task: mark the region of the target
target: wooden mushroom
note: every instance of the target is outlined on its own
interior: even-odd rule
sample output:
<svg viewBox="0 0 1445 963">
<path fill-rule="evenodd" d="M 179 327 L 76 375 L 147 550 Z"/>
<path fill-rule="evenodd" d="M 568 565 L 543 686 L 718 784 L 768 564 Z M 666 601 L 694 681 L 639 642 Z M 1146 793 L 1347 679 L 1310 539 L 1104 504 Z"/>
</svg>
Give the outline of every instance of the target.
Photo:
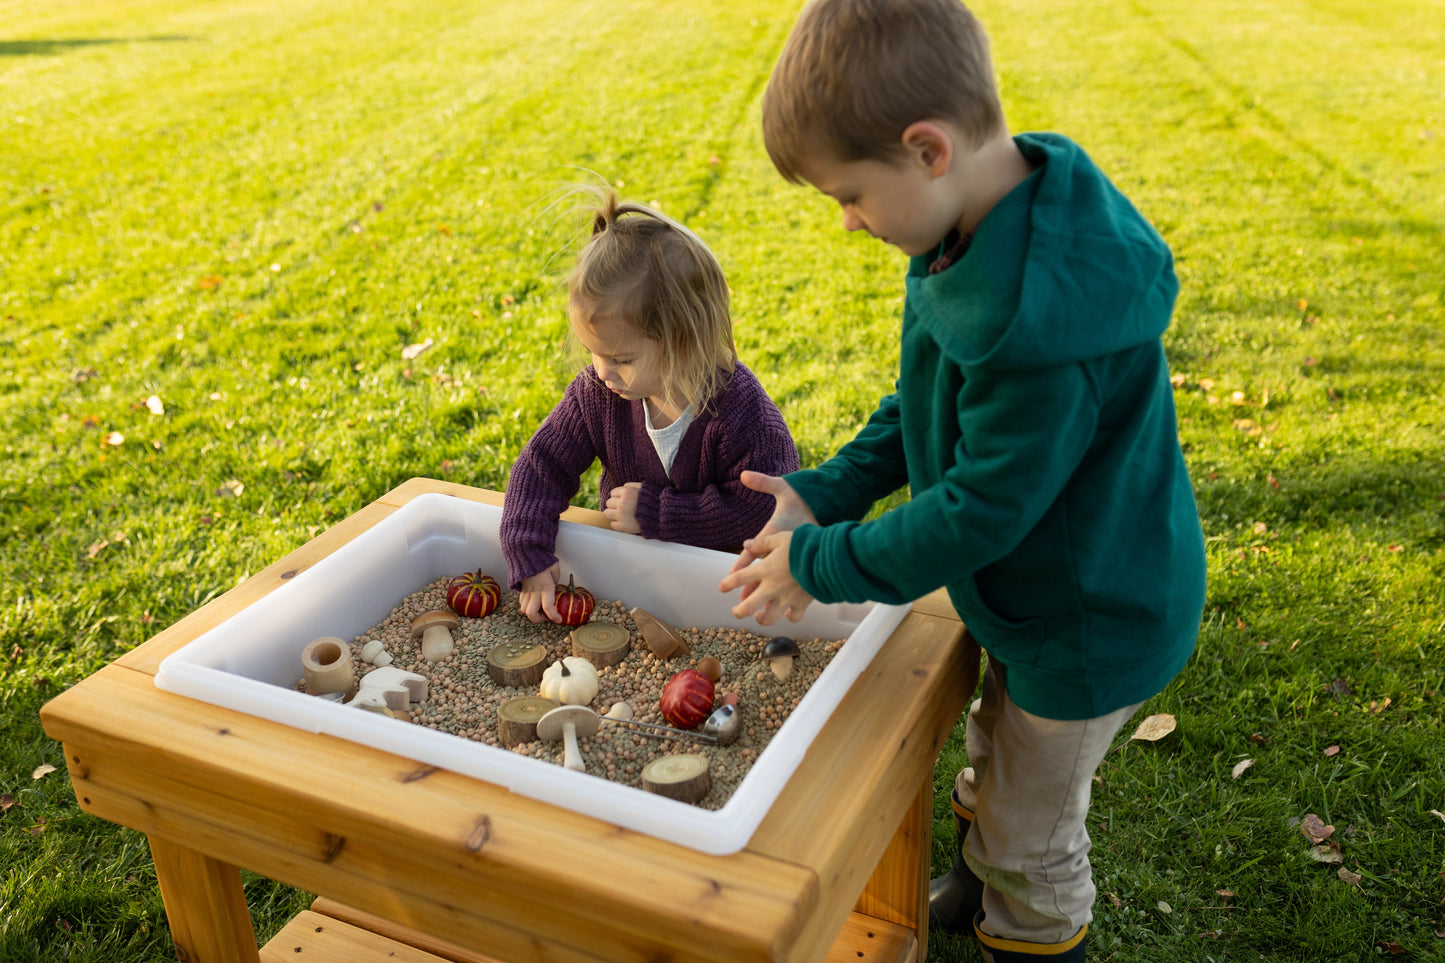
<svg viewBox="0 0 1445 963">
<path fill-rule="evenodd" d="M 779 680 L 787 679 L 791 673 L 794 659 L 801 654 L 799 647 L 793 639 L 785 637 L 774 637 L 765 644 L 761 654 L 762 659 L 769 664 L 770 669 Z"/>
<path fill-rule="evenodd" d="M 709 759 L 701 754 L 685 753 L 658 757 L 646 764 L 641 773 L 641 786 L 647 791 L 686 803 L 696 803 L 706 796 L 711 787 Z"/>
<path fill-rule="evenodd" d="M 412 624 L 411 633 L 412 638 L 420 637 L 422 658 L 430 662 L 440 660 L 450 655 L 454 649 L 454 643 L 451 631 L 460 624 L 456 615 L 447 609 L 439 609 L 424 613 L 416 618 Z"/>
<path fill-rule="evenodd" d="M 637 625 L 645 642 L 658 658 L 669 659 L 676 655 L 688 655 L 691 651 L 690 647 L 674 628 L 641 608 L 632 608 L 629 612 Z"/>
<path fill-rule="evenodd" d="M 548 742 L 564 740 L 564 767 L 578 771 L 586 771 L 577 744 L 578 737 L 587 738 L 594 736 L 600 727 L 601 717 L 588 707 L 581 705 L 563 705 L 546 713 L 538 720 L 536 729 L 538 738 Z"/>
<path fill-rule="evenodd" d="M 512 748 L 520 744 L 532 742 L 538 739 L 537 726 L 540 718 L 561 705 L 554 700 L 536 696 L 522 696 L 504 701 L 497 709 L 499 736 L 504 746 Z"/>
</svg>

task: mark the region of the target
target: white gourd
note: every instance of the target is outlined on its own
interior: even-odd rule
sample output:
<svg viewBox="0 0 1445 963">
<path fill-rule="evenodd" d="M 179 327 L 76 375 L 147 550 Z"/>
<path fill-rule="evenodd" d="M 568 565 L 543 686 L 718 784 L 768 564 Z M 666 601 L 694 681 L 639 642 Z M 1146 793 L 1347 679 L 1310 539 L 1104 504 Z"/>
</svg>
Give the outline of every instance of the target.
<svg viewBox="0 0 1445 963">
<path fill-rule="evenodd" d="M 569 656 L 555 662 L 546 669 L 541 680 L 540 695 L 563 704 L 578 705 L 587 705 L 596 697 L 599 687 L 597 671 L 590 661 L 581 657 Z"/>
</svg>

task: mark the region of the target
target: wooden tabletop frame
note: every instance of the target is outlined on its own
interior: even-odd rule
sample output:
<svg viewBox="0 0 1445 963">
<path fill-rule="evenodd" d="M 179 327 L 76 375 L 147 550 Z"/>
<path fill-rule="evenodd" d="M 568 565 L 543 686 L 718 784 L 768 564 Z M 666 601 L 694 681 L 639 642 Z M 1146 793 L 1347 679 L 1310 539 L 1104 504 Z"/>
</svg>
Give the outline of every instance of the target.
<svg viewBox="0 0 1445 963">
<path fill-rule="evenodd" d="M 980 655 L 942 592 L 919 599 L 829 719 L 748 844 L 738 853 L 715 857 L 524 797 L 488 783 L 367 747 L 161 691 L 153 680 L 163 658 L 325 557 L 420 494 L 432 491 L 499 505 L 500 493 L 413 478 L 46 704 L 40 712 L 46 732 L 61 742 L 78 801 L 85 811 L 147 834 L 178 957 L 188 963 L 255 963 L 260 960 L 358 960 L 375 954 L 405 961 L 555 961 L 914 960 L 925 959 L 933 763 L 977 683 Z M 323 896 L 258 949 L 237 866 Z M 606 527 L 601 513 L 573 508 L 563 521 Z"/>
</svg>

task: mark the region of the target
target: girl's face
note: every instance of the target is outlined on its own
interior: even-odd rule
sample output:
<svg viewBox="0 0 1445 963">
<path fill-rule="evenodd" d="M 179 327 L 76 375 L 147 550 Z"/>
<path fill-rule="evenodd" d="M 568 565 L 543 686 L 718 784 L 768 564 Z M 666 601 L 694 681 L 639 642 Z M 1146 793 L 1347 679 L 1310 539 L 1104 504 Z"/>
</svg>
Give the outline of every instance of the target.
<svg viewBox="0 0 1445 963">
<path fill-rule="evenodd" d="M 642 335 L 624 320 L 603 314 L 585 314 L 573 304 L 571 311 L 573 329 L 578 339 L 589 353 L 598 378 L 612 391 L 625 400 L 649 399 L 657 406 L 662 406 L 662 384 L 658 364 L 660 344 Z"/>
</svg>

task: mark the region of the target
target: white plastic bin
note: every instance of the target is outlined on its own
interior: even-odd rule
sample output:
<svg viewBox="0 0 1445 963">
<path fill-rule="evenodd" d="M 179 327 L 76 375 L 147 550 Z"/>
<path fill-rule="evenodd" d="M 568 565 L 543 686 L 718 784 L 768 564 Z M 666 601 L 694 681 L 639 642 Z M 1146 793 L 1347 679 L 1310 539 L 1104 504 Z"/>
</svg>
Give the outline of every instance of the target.
<svg viewBox="0 0 1445 963">
<path fill-rule="evenodd" d="M 155 679 L 162 689 L 292 726 L 361 743 L 497 784 L 518 793 L 710 854 L 732 853 L 745 845 L 831 713 L 904 616 L 907 606 L 812 604 L 802 622 L 786 624 L 788 634 L 846 641 L 721 809 L 708 810 L 418 725 L 411 725 L 293 691 L 303 648 L 314 638 L 330 635 L 349 639 L 375 626 L 405 597 L 438 578 L 480 568 L 504 578 L 505 568 L 498 537 L 501 509 L 448 495 L 429 493 L 417 497 L 319 563 L 165 658 Z M 557 546 L 563 569 L 585 573 L 587 587 L 598 596 L 638 606 L 679 627 L 738 626 L 767 633 L 753 622 L 741 623 L 729 612 L 735 599 L 716 590 L 735 556 L 563 522 Z"/>
</svg>

